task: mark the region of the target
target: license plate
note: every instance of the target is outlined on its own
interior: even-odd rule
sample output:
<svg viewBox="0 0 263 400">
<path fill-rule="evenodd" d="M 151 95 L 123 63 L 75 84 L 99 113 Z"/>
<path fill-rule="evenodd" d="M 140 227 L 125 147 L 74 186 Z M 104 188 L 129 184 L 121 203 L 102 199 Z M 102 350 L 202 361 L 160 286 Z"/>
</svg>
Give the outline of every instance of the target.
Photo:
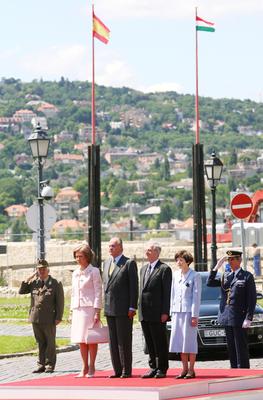
<svg viewBox="0 0 263 400">
<path fill-rule="evenodd" d="M 204 330 L 204 337 L 224 337 L 225 335 L 225 330 L 223 329 L 215 329 L 213 330 Z"/>
</svg>

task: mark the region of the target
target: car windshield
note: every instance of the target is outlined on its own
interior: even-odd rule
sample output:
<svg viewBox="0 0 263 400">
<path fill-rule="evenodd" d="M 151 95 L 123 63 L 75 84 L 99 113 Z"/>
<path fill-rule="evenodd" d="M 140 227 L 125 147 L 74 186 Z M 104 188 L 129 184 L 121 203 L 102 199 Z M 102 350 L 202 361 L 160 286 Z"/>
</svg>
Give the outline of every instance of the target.
<svg viewBox="0 0 263 400">
<path fill-rule="evenodd" d="M 215 300 L 219 300 L 221 295 L 221 292 L 220 287 L 208 287 L 206 284 L 206 282 L 207 276 L 202 276 L 202 288 L 201 301 Z"/>
</svg>

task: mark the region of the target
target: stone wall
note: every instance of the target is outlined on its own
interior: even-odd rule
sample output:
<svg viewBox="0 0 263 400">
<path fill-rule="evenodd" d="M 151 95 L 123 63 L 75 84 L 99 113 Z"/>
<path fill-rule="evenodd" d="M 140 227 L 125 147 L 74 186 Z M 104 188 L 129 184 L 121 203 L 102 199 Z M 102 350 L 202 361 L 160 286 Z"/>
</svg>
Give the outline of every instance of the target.
<svg viewBox="0 0 263 400">
<path fill-rule="evenodd" d="M 7 244 L 7 254 L 0 254 L 0 273 L 3 279 L 7 282 L 9 287 L 16 288 L 20 285 L 21 281 L 27 277 L 33 272 L 36 258 L 36 242 L 11 242 Z M 75 263 L 73 257 L 73 249 L 82 242 L 75 241 L 70 242 L 51 240 L 46 243 L 46 258 L 50 265 L 50 269 L 52 276 L 62 281 L 65 286 L 70 285 L 72 272 L 75 268 Z M 170 238 L 158 240 L 162 247 L 161 258 L 173 268 L 175 267 L 174 258 L 174 254 L 181 249 L 186 249 L 193 253 L 193 244 L 175 240 Z M 136 257 L 139 269 L 145 262 L 145 251 L 148 242 L 144 241 L 138 241 L 128 242 L 124 242 L 124 252 L 128 257 Z M 108 242 L 102 242 L 102 260 L 108 257 Z M 224 254 L 225 248 L 230 246 L 224 245 L 218 251 L 218 257 Z"/>
</svg>

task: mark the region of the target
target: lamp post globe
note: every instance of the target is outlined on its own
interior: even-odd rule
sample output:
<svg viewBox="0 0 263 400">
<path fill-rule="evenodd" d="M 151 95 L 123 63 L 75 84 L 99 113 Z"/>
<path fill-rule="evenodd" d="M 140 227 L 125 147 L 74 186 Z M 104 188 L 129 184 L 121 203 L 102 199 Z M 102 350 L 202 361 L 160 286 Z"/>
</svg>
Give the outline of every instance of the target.
<svg viewBox="0 0 263 400">
<path fill-rule="evenodd" d="M 38 195 L 39 217 L 39 228 L 37 236 L 38 246 L 37 257 L 41 259 L 45 259 L 45 238 L 44 215 L 44 199 L 41 193 L 42 192 L 43 172 L 43 165 L 45 158 L 47 158 L 50 141 L 47 135 L 46 131 L 42 130 L 42 129 L 39 123 L 38 124 L 29 137 L 28 140 L 33 158 L 36 160 L 38 168 Z"/>
<path fill-rule="evenodd" d="M 211 269 L 215 266 L 217 262 L 217 253 L 216 230 L 216 186 L 220 181 L 223 168 L 223 164 L 221 160 L 216 156 L 215 152 L 212 152 L 210 159 L 205 162 L 204 166 L 206 175 L 209 185 L 211 189 L 212 205 L 212 224 L 211 247 Z"/>
</svg>

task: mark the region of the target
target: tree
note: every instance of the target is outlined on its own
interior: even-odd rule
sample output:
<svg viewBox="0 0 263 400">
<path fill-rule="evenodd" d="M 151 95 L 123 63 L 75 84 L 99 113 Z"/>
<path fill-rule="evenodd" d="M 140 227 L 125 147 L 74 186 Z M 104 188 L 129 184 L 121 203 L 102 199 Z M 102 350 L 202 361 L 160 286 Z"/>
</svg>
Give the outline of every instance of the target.
<svg viewBox="0 0 263 400">
<path fill-rule="evenodd" d="M 170 166 L 167 156 L 166 157 L 165 155 L 163 164 L 161 164 L 160 174 L 161 178 L 162 179 L 166 181 L 169 181 L 170 179 Z"/>
</svg>

